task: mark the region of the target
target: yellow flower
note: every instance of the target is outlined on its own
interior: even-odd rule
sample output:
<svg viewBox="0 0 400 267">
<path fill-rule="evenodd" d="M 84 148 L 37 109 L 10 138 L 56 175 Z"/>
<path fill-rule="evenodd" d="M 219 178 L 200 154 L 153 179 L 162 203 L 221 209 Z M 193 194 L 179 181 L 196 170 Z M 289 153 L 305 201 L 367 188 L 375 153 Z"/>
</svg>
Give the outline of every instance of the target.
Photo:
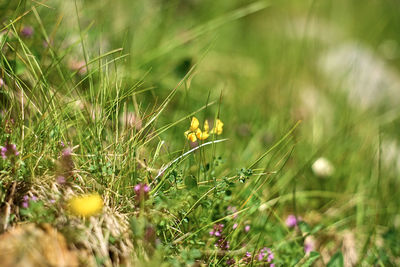
<svg viewBox="0 0 400 267">
<path fill-rule="evenodd" d="M 197 140 L 196 135 L 195 133 L 190 131 L 191 130 L 189 130 L 184 133 L 184 134 L 186 138 L 192 142 L 195 142 Z"/>
<path fill-rule="evenodd" d="M 206 131 L 203 132 L 199 129 L 197 129 L 196 133 L 196 137 L 200 140 L 204 140 L 208 138 L 209 137 L 209 133 Z"/>
<path fill-rule="evenodd" d="M 208 134 L 209 130 L 209 127 L 208 120 L 205 120 L 204 124 L 204 128 L 203 126 L 205 132 L 207 132 Z"/>
<path fill-rule="evenodd" d="M 184 133 L 184 134 L 188 140 L 192 141 L 190 142 L 197 142 L 196 131 L 201 130 L 197 127 L 199 127 L 199 120 L 195 117 L 193 117 L 191 123 L 189 130 Z"/>
<path fill-rule="evenodd" d="M 190 128 L 189 130 L 193 132 L 197 130 L 199 126 L 199 120 L 195 117 L 193 117 L 191 123 Z"/>
<path fill-rule="evenodd" d="M 192 132 L 193 133 L 189 133 L 187 136 L 187 139 L 191 141 L 192 142 L 196 142 L 197 138 L 196 139 L 196 134 Z"/>
<path fill-rule="evenodd" d="M 215 125 L 211 132 L 209 132 L 210 129 L 209 124 L 207 120 L 204 121 L 203 132 L 199 127 L 199 120 L 195 117 L 193 117 L 191 121 L 190 127 L 189 130 L 184 133 L 185 137 L 192 142 L 194 142 L 198 140 L 206 140 L 210 135 L 211 134 L 216 134 L 220 135 L 222 133 L 223 129 L 223 124 L 221 120 L 217 119 L 215 123 Z"/>
<path fill-rule="evenodd" d="M 222 134 L 223 130 L 223 124 L 224 126 L 223 122 L 219 119 L 217 119 L 214 127 L 212 131 L 210 132 L 212 133 L 216 133 L 218 135 Z"/>
<path fill-rule="evenodd" d="M 68 206 L 70 211 L 74 214 L 79 216 L 88 217 L 95 215 L 101 212 L 103 205 L 103 201 L 99 194 L 95 193 L 92 193 L 74 197 L 68 201 Z"/>
</svg>

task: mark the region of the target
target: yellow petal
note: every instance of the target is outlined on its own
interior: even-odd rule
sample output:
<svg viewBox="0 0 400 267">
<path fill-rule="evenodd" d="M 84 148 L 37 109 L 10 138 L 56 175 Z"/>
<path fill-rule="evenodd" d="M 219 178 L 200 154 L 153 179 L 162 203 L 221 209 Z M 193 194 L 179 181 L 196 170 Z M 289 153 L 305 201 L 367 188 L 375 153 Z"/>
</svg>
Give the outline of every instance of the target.
<svg viewBox="0 0 400 267">
<path fill-rule="evenodd" d="M 79 216 L 88 217 L 98 214 L 102 210 L 103 206 L 103 201 L 99 194 L 95 193 L 91 194 L 87 194 L 75 197 L 69 200 L 68 205 L 70 211 L 74 214 Z"/>
<path fill-rule="evenodd" d="M 208 120 L 205 120 L 204 125 L 204 131 L 208 133 L 209 131 L 209 127 Z"/>
<path fill-rule="evenodd" d="M 197 118 L 195 117 L 193 117 L 191 123 L 190 127 L 190 131 L 194 132 L 195 131 L 197 130 L 199 126 L 199 122 Z"/>
<path fill-rule="evenodd" d="M 212 134 L 216 133 L 218 135 L 222 134 L 223 130 L 223 127 L 224 123 L 219 119 L 217 119 L 214 127 L 211 132 Z"/>
<path fill-rule="evenodd" d="M 196 138 L 197 136 L 200 140 L 201 133 L 201 130 L 198 128 L 195 133 L 196 134 Z"/>
<path fill-rule="evenodd" d="M 200 140 L 204 140 L 208 138 L 209 137 L 209 133 L 207 132 L 202 132 L 202 139 Z"/>
<path fill-rule="evenodd" d="M 196 135 L 199 140 L 204 140 L 208 138 L 209 136 L 208 132 L 202 132 L 199 128 L 196 132 Z"/>
<path fill-rule="evenodd" d="M 192 132 L 193 133 L 189 133 L 187 136 L 187 139 L 191 141 L 192 142 L 196 142 L 197 138 L 196 139 L 196 134 Z"/>
</svg>

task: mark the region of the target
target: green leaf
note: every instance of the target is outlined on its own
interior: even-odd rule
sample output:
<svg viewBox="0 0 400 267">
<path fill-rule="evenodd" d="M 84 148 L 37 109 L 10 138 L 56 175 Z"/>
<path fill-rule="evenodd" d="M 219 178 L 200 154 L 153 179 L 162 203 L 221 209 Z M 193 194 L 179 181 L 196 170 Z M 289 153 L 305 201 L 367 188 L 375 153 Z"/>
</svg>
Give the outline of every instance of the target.
<svg viewBox="0 0 400 267">
<path fill-rule="evenodd" d="M 298 223 L 300 230 L 304 233 L 309 233 L 311 232 L 311 228 L 307 223 L 303 221 L 299 221 Z"/>
<path fill-rule="evenodd" d="M 343 255 L 342 254 L 340 250 L 339 252 L 335 253 L 330 260 L 327 265 L 327 267 L 343 267 L 344 265 Z"/>
<path fill-rule="evenodd" d="M 200 258 L 202 254 L 201 253 L 198 249 L 191 249 L 190 252 L 190 257 L 193 259 Z"/>
<path fill-rule="evenodd" d="M 316 226 L 311 230 L 310 235 L 311 233 L 311 235 L 316 233 L 323 228 L 323 225 L 320 224 Z"/>
<path fill-rule="evenodd" d="M 195 177 L 193 176 L 187 176 L 184 181 L 184 182 L 188 189 L 191 189 L 197 187 L 197 182 Z"/>
<path fill-rule="evenodd" d="M 316 251 L 312 251 L 309 255 L 307 260 L 306 261 L 302 266 L 303 267 L 308 267 L 312 265 L 320 256 L 321 255 L 317 252 Z"/>
</svg>

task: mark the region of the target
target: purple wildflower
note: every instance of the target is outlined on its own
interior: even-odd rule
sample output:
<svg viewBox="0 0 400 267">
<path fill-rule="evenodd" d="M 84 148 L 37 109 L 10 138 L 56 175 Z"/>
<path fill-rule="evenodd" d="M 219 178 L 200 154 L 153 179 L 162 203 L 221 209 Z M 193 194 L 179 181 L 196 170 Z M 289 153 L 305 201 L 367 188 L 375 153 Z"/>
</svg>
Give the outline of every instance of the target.
<svg viewBox="0 0 400 267">
<path fill-rule="evenodd" d="M 267 256 L 267 261 L 270 262 L 271 262 L 274 256 L 273 255 L 270 249 L 266 247 L 262 248 L 264 249 L 261 249 L 258 255 L 258 260 L 261 261 Z"/>
<path fill-rule="evenodd" d="M 22 37 L 23 36 L 27 38 L 29 38 L 33 35 L 34 31 L 33 27 L 29 26 L 24 26 L 21 30 Z"/>
<path fill-rule="evenodd" d="M 242 261 L 245 263 L 250 263 L 251 259 L 252 261 L 252 256 L 250 252 L 246 252 L 245 256 L 242 258 Z"/>
<path fill-rule="evenodd" d="M 274 260 L 274 255 L 275 254 L 272 253 L 268 254 L 267 262 L 272 262 L 273 258 Z"/>
<path fill-rule="evenodd" d="M 1 147 L 1 152 L 0 152 L 3 159 L 7 158 L 6 157 L 7 149 L 5 147 Z"/>
<path fill-rule="evenodd" d="M 33 195 L 30 199 L 28 195 L 25 195 L 23 198 L 22 206 L 23 208 L 27 208 L 29 207 L 29 203 L 30 201 L 34 201 L 34 202 L 38 200 L 39 199 L 35 196 Z"/>
<path fill-rule="evenodd" d="M 141 200 L 145 200 L 148 199 L 149 196 L 150 186 L 146 184 L 141 183 L 134 186 L 135 198 L 136 202 L 138 202 L 138 204 Z"/>
<path fill-rule="evenodd" d="M 0 78 L 0 86 L 1 88 L 4 84 L 4 82 L 2 78 Z"/>
<path fill-rule="evenodd" d="M 18 156 L 19 154 L 19 153 L 17 149 L 15 144 L 13 144 L 5 143 L 7 144 L 3 147 L 1 147 L 0 152 L 2 158 L 5 159 L 8 157 L 13 156 Z"/>
<path fill-rule="evenodd" d="M 222 232 L 224 228 L 224 224 L 216 224 L 215 226 L 214 224 L 213 230 L 208 233 L 212 236 L 213 236 L 213 235 L 217 237 L 220 237 L 222 234 Z"/>
<path fill-rule="evenodd" d="M 60 184 L 65 184 L 68 178 L 72 177 L 74 172 L 74 164 L 72 154 L 72 148 L 68 147 L 67 147 L 62 150 L 60 158 L 57 161 L 57 169 L 56 182 Z M 62 146 L 65 144 L 60 142 L 60 145 Z"/>
<path fill-rule="evenodd" d="M 232 228 L 235 229 L 239 226 L 237 225 L 239 224 L 235 223 Z"/>
<path fill-rule="evenodd" d="M 62 156 L 66 157 L 71 156 L 72 150 L 70 147 L 65 148 L 62 152 Z"/>
<path fill-rule="evenodd" d="M 249 226 L 251 225 L 246 225 L 244 229 L 246 231 L 244 232 L 249 232 L 251 227 Z"/>
<path fill-rule="evenodd" d="M 304 252 L 307 254 L 314 250 L 314 249 L 311 244 L 304 244 Z"/>
<path fill-rule="evenodd" d="M 26 194 L 23 198 L 22 207 L 24 208 L 28 208 L 29 204 L 29 196 L 27 195 Z"/>
<path fill-rule="evenodd" d="M 143 190 L 146 194 L 147 193 L 150 191 L 150 187 L 146 184 L 144 184 L 143 186 Z"/>
<path fill-rule="evenodd" d="M 315 250 L 315 240 L 312 236 L 309 236 L 305 239 L 304 244 L 304 251 L 306 255 L 311 254 L 309 253 Z"/>
<path fill-rule="evenodd" d="M 296 226 L 297 226 L 298 221 L 295 215 L 291 214 L 287 217 L 287 218 L 285 222 L 287 227 L 292 228 Z"/>
<path fill-rule="evenodd" d="M 312 250 L 313 252 L 313 248 L 311 244 L 305 244 L 304 246 L 304 250 L 306 254 L 309 254 Z"/>
<path fill-rule="evenodd" d="M 215 245 L 216 247 L 221 249 L 224 250 L 228 250 L 230 247 L 229 241 L 226 240 L 226 238 L 220 238 Z"/>
<path fill-rule="evenodd" d="M 266 253 L 264 251 L 260 251 L 260 252 L 257 257 L 258 259 L 258 261 L 262 261 L 266 255 Z"/>
<path fill-rule="evenodd" d="M 270 248 L 264 247 L 264 248 L 260 250 L 256 257 L 257 260 L 261 262 L 266 262 L 270 264 L 269 266 L 274 266 L 271 264 L 273 264 L 272 262 L 274 258 L 274 255 Z"/>
</svg>

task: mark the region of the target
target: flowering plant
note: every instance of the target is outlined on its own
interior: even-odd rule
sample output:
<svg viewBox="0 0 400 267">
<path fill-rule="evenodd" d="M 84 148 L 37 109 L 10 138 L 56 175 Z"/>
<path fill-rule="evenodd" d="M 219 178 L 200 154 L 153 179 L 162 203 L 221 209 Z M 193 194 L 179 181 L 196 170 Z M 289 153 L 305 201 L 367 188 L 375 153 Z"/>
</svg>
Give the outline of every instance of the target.
<svg viewBox="0 0 400 267">
<path fill-rule="evenodd" d="M 191 121 L 190 127 L 184 134 L 187 139 L 192 142 L 196 142 L 198 140 L 206 140 L 210 135 L 211 134 L 215 134 L 219 135 L 222 134 L 223 130 L 223 122 L 219 119 L 217 119 L 213 128 L 210 132 L 210 130 L 209 124 L 207 119 L 204 122 L 203 129 L 202 131 L 199 127 L 200 123 L 198 119 L 194 116 Z"/>
</svg>

